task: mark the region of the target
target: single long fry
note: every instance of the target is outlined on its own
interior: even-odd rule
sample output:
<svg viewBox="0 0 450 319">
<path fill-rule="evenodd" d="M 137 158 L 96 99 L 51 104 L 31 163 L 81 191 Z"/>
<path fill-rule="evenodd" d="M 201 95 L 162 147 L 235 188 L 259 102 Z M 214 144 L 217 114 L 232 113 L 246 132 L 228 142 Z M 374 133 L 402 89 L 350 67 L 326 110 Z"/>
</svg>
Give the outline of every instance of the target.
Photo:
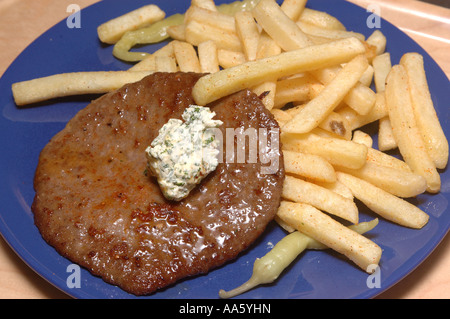
<svg viewBox="0 0 450 319">
<path fill-rule="evenodd" d="M 308 204 L 321 210 L 349 221 L 354 224 L 358 224 L 358 209 L 356 205 L 353 201 L 334 192 L 328 189 L 292 176 L 286 176 L 283 186 L 282 197 L 287 200 L 295 202 Z"/>
<path fill-rule="evenodd" d="M 282 201 L 278 211 L 277 216 L 287 223 L 292 225 L 298 230 L 308 236 L 320 242 L 338 252 L 344 255 L 365 271 L 369 271 L 369 266 L 378 264 L 382 253 L 381 249 L 377 244 L 356 232 L 346 227 L 332 218 L 313 207 L 309 205 L 305 204 Z"/>
<path fill-rule="evenodd" d="M 375 213 L 386 219 L 403 226 L 413 228 L 419 229 L 426 225 L 429 219 L 429 216 L 419 208 L 405 200 L 389 193 L 377 187 L 370 183 L 346 173 L 337 172 L 337 176 L 338 180 L 350 188 L 354 196 L 362 202 Z"/>
<path fill-rule="evenodd" d="M 325 86 L 318 96 L 301 108 L 294 114 L 292 120 L 285 124 L 282 128 L 284 132 L 295 133 L 305 133 L 310 131 L 321 123 L 334 109 L 344 98 L 348 93 L 352 87 L 354 87 L 368 66 L 368 61 L 364 55 L 359 55 L 346 64 L 345 66 L 329 84 Z"/>
<path fill-rule="evenodd" d="M 434 193 L 440 191 L 441 182 L 439 174 L 434 163 L 427 152 L 426 147 L 417 125 L 410 96 L 408 82 L 407 73 L 402 65 L 394 65 L 387 79 L 386 90 L 386 102 L 393 131 L 399 149 L 406 163 L 411 167 L 412 171 L 424 177 L 427 181 L 427 191 Z"/>
<path fill-rule="evenodd" d="M 283 151 L 285 168 L 286 173 L 294 174 L 300 176 L 316 181 L 331 183 L 336 181 L 335 171 L 332 165 L 327 161 L 323 158 L 317 155 L 290 151 L 286 150 Z"/>
<path fill-rule="evenodd" d="M 197 53 L 193 45 L 187 42 L 175 40 L 173 42 L 173 46 L 175 57 L 177 61 L 179 67 L 182 72 L 197 72 L 197 73 L 201 72 L 201 68 Z"/>
<path fill-rule="evenodd" d="M 12 84 L 12 89 L 14 100 L 17 105 L 24 105 L 43 101 L 59 97 L 87 94 L 97 94 L 109 92 L 117 89 L 128 83 L 136 82 L 153 72 L 151 71 L 99 71 L 97 72 L 83 72 L 63 73 L 16 83 Z"/>
<path fill-rule="evenodd" d="M 449 147 L 447 139 L 443 131 L 435 110 L 428 86 L 427 80 L 424 68 L 423 56 L 417 53 L 407 53 L 401 57 L 400 63 L 405 69 L 408 76 L 408 80 L 411 96 L 412 104 L 416 121 L 425 144 L 427 148 L 427 151 L 437 168 L 443 169 L 447 166 L 449 154 Z"/>
<path fill-rule="evenodd" d="M 257 25 L 251 13 L 247 11 L 242 11 L 235 14 L 235 19 L 236 31 L 241 41 L 242 46 L 244 54 L 246 55 L 247 61 L 251 61 L 256 60 L 258 49 L 258 44 L 260 36 L 259 30 Z"/>
<path fill-rule="evenodd" d="M 100 25 L 97 30 L 100 40 L 105 43 L 112 44 L 116 43 L 127 31 L 135 30 L 141 27 L 155 22 L 161 20 L 165 17 L 165 12 L 161 10 L 158 6 L 151 4 L 137 9 L 118 17 L 108 21 Z"/>
<path fill-rule="evenodd" d="M 255 61 L 251 61 L 219 72 L 202 77 L 194 86 L 192 94 L 197 104 L 201 105 L 205 105 L 220 98 L 236 92 L 245 88 L 252 87 L 269 80 L 275 80 L 281 77 L 315 69 L 334 65 L 348 61 L 359 54 L 366 52 L 363 44 L 358 40 L 354 38 L 349 38 L 325 44 L 306 47 L 306 48 L 283 53 Z"/>
<path fill-rule="evenodd" d="M 324 137 L 317 134 L 312 133 L 308 134 L 282 134 L 283 150 L 300 151 L 321 156 L 334 165 L 342 166 L 354 169 L 361 168 L 366 163 L 367 151 L 367 146 L 338 138 Z"/>
<path fill-rule="evenodd" d="M 364 180 L 396 196 L 405 198 L 414 197 L 422 193 L 426 190 L 427 184 L 424 177 L 415 173 L 397 169 L 377 164 L 373 162 L 368 162 L 361 168 L 356 170 L 340 168 L 342 171 Z"/>
<path fill-rule="evenodd" d="M 286 15 L 278 4 L 273 0 L 261 0 L 252 11 L 253 15 L 259 24 L 275 41 L 280 47 L 286 51 L 294 50 L 306 47 L 313 43 L 294 21 L 290 19 L 288 15 Z"/>
</svg>

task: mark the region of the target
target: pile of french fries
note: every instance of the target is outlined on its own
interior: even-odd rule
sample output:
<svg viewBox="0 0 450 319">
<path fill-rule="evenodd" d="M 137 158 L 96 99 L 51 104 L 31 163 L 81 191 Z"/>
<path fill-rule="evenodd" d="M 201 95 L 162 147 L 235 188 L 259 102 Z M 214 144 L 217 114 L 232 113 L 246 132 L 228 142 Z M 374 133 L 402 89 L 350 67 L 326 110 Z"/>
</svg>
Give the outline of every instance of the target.
<svg viewBox="0 0 450 319">
<path fill-rule="evenodd" d="M 125 71 L 108 73 L 111 80 L 105 81 L 106 73 L 83 73 L 91 80 L 82 83 L 75 79 L 72 84 L 77 89 L 71 90 L 68 84 L 62 90 L 54 80 L 46 89 L 47 78 L 13 84 L 13 92 L 17 104 L 24 104 L 62 95 L 79 94 L 113 90 L 131 80 L 123 75 L 128 74 L 135 80 L 153 72 L 195 72 L 210 73 L 200 79 L 193 89 L 193 96 L 197 104 L 203 105 L 248 87 L 262 98 L 264 104 L 280 124 L 286 174 L 281 203 L 276 220 L 288 232 L 299 231 L 344 255 L 365 271 L 380 262 L 382 249 L 375 243 L 345 226 L 359 223 L 359 213 L 355 199 L 360 201 L 382 218 L 405 227 L 419 229 L 428 223 L 429 215 L 407 200 L 425 192 L 438 194 L 441 185 L 439 171 L 447 166 L 448 158 L 448 142 L 441 127 L 431 99 L 421 54 L 412 52 L 404 54 L 398 65 L 392 65 L 390 55 L 386 50 L 386 38 L 380 30 L 376 30 L 366 39 L 363 34 L 347 30 L 338 19 L 326 13 L 306 8 L 306 0 L 286 0 L 280 5 L 274 0 L 262 0 L 250 10 L 238 12 L 233 16 L 219 12 L 213 0 L 192 0 L 183 24 L 168 28 L 171 39 L 166 45 Z M 101 25 L 101 38 L 117 40 L 127 27 L 131 30 L 136 28 L 136 23 L 121 17 L 122 28 Z M 372 137 L 363 131 L 363 126 L 378 121 L 378 148 L 373 145 Z M 151 9 L 160 20 L 165 16 L 151 5 Z M 385 151 L 396 150 L 401 154 L 400 158 L 390 155 Z M 103 34 L 109 30 L 115 34 Z"/>
</svg>

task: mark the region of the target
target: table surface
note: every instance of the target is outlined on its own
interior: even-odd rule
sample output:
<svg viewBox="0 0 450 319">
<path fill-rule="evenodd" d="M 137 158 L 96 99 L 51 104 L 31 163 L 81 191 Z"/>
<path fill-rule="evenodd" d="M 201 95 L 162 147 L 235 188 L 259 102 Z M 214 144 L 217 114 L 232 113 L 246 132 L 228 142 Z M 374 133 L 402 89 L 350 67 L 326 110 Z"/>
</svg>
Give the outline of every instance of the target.
<svg viewBox="0 0 450 319">
<path fill-rule="evenodd" d="M 347 0 L 365 8 L 374 3 L 378 4 L 381 9 L 381 16 L 395 25 L 410 36 L 424 48 L 436 61 L 450 78 L 450 61 L 447 57 L 450 49 L 450 9 L 414 0 Z M 20 53 L 24 49 L 41 34 L 58 22 L 68 17 L 67 8 L 74 0 L 0 0 L 0 77 Z M 450 235 L 447 235 L 441 243 L 421 265 L 400 282 L 377 297 L 388 299 L 409 299 L 450 298 Z M 69 298 L 65 294 L 44 280 L 31 269 L 13 252 L 5 241 L 0 236 L 0 299 L 42 299 Z M 76 4 L 83 8 L 100 0 L 77 0 Z"/>
</svg>

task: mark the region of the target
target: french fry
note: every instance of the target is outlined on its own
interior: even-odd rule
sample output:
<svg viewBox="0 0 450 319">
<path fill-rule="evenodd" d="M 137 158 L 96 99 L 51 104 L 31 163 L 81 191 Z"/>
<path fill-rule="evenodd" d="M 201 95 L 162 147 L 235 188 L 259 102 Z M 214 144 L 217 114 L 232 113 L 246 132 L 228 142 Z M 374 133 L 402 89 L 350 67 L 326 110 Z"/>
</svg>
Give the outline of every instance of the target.
<svg viewBox="0 0 450 319">
<path fill-rule="evenodd" d="M 330 132 L 338 137 L 345 138 L 343 139 L 349 140 L 351 139 L 352 133 L 349 126 L 347 119 L 340 114 L 335 112 L 331 112 L 319 125 L 318 127 Z"/>
<path fill-rule="evenodd" d="M 321 123 L 347 95 L 351 88 L 355 86 L 364 72 L 367 68 L 368 62 L 364 55 L 359 55 L 346 64 L 333 80 L 320 92 L 318 96 L 309 102 L 303 107 L 298 109 L 293 116 L 292 120 L 285 124 L 282 129 L 286 132 L 293 133 L 305 133 L 310 131 Z"/>
<path fill-rule="evenodd" d="M 321 182 L 332 183 L 336 181 L 335 171 L 332 165 L 327 161 L 323 158 L 317 155 L 310 154 L 285 150 L 283 150 L 284 158 L 285 172 L 291 174 L 304 177 L 310 180 Z"/>
<path fill-rule="evenodd" d="M 197 49 L 199 61 L 201 69 L 201 72 L 206 73 L 214 73 L 219 71 L 220 69 L 219 65 L 218 52 L 217 46 L 215 42 L 211 40 L 207 41 L 199 44 Z"/>
<path fill-rule="evenodd" d="M 402 170 L 406 172 L 411 172 L 411 168 L 402 160 L 381 151 L 373 148 L 368 148 L 367 159 L 368 162 L 373 162 L 379 165 L 385 166 L 397 169 L 398 170 Z"/>
<path fill-rule="evenodd" d="M 259 39 L 260 35 L 257 25 L 253 17 L 251 12 L 245 11 L 240 11 L 235 14 L 236 31 L 241 43 L 243 51 L 246 56 L 246 61 L 251 61 L 256 60 L 257 56 Z"/>
<path fill-rule="evenodd" d="M 177 72 L 178 70 L 177 63 L 175 57 L 167 56 L 156 56 L 155 59 L 155 67 L 157 72 Z"/>
<path fill-rule="evenodd" d="M 185 35 L 186 41 L 197 47 L 201 43 L 209 40 L 213 40 L 216 42 L 218 49 L 223 49 L 240 52 L 242 51 L 240 40 L 236 33 L 216 26 L 206 24 L 202 24 L 192 19 L 185 27 Z"/>
<path fill-rule="evenodd" d="M 365 49 L 359 40 L 352 38 L 348 38 L 321 45 L 310 46 L 302 49 L 282 53 L 278 55 L 249 62 L 202 77 L 195 85 L 192 93 L 195 100 L 199 105 L 204 105 L 245 88 L 255 86 L 265 81 L 278 79 L 284 76 L 290 75 L 325 67 L 348 61 L 359 54 L 364 53 Z"/>
<path fill-rule="evenodd" d="M 345 185 L 337 180 L 336 181 L 331 183 L 315 181 L 315 185 L 316 184 L 323 187 L 328 189 L 344 197 L 349 199 L 354 200 L 354 197 L 350 189 Z"/>
<path fill-rule="evenodd" d="M 423 176 L 407 171 L 381 165 L 368 161 L 364 166 L 359 169 L 336 168 L 339 170 L 352 175 L 368 182 L 398 197 L 407 198 L 414 197 L 422 193 L 426 190 L 427 186 L 426 180 Z"/>
<path fill-rule="evenodd" d="M 428 153 L 415 119 L 408 82 L 407 73 L 402 65 L 396 65 L 392 67 L 387 79 L 386 90 L 386 103 L 395 139 L 397 141 L 398 147 L 406 163 L 411 167 L 412 171 L 424 177 L 427 181 L 427 191 L 434 194 L 440 190 L 441 182 L 439 174 L 434 163 Z"/>
<path fill-rule="evenodd" d="M 257 95 L 260 96 L 261 101 L 262 101 L 266 108 L 266 109 L 270 110 L 274 107 L 274 103 L 276 91 L 276 81 L 268 81 L 260 84 L 250 89 Z"/>
<path fill-rule="evenodd" d="M 389 117 L 387 116 L 385 117 L 384 117 L 379 120 L 378 141 L 378 149 L 381 151 L 386 151 L 391 150 L 397 148 L 397 143 L 395 139 Z"/>
<path fill-rule="evenodd" d="M 294 21 L 289 18 L 283 11 L 279 5 L 273 0 L 261 0 L 252 11 L 254 17 L 258 23 L 264 30 L 283 50 L 288 51 L 294 50 L 306 47 L 313 44 L 313 43 Z"/>
<path fill-rule="evenodd" d="M 373 142 L 373 141 L 372 137 L 368 134 L 360 130 L 355 130 L 353 133 L 352 141 L 358 143 L 365 145 L 369 148 L 372 148 Z"/>
<path fill-rule="evenodd" d="M 389 73 L 392 67 L 391 61 L 390 54 L 389 52 L 386 52 L 382 54 L 377 56 L 373 59 L 372 63 L 374 70 L 374 79 L 375 87 L 377 92 L 384 92 L 385 90 L 385 84 L 387 76 Z"/>
<path fill-rule="evenodd" d="M 305 9 L 305 6 L 307 2 L 307 0 L 284 0 L 281 5 L 282 10 L 291 20 L 296 21 L 299 19 Z"/>
<path fill-rule="evenodd" d="M 101 24 L 97 29 L 98 36 L 101 41 L 105 43 L 112 44 L 116 43 L 127 31 L 135 30 L 143 26 L 162 20 L 165 16 L 165 12 L 161 10 L 158 6 L 151 4 L 139 8 L 130 12 Z"/>
<path fill-rule="evenodd" d="M 349 107 L 347 106 L 343 107 L 336 111 L 336 112 L 340 114 L 346 118 L 349 124 L 351 130 L 354 130 L 360 128 L 365 125 L 373 122 L 388 115 L 386 104 L 385 94 L 384 93 L 376 93 L 375 103 L 371 110 L 367 114 L 363 115 L 359 114 Z"/>
<path fill-rule="evenodd" d="M 185 72 L 195 72 L 200 73 L 201 71 L 200 63 L 198 58 L 197 53 L 193 45 L 187 42 L 179 41 L 174 39 L 173 44 L 174 54 L 180 71 Z"/>
<path fill-rule="evenodd" d="M 191 0 L 191 6 L 195 6 L 213 11 L 217 11 L 216 5 L 215 4 L 213 0 Z"/>
<path fill-rule="evenodd" d="M 271 112 L 274 116 L 275 119 L 281 127 L 285 123 L 291 119 L 291 117 L 286 111 L 278 109 L 272 109 Z"/>
<path fill-rule="evenodd" d="M 368 87 L 364 85 L 360 82 L 361 78 L 367 71 L 367 69 L 362 72 L 360 77 L 357 82 L 348 92 L 344 97 L 343 102 L 355 110 L 358 114 L 365 115 L 370 112 L 374 105 L 376 101 L 376 96 L 375 92 Z M 337 75 L 342 69 L 340 66 L 336 66 L 332 68 L 326 68 L 318 70 L 311 72 L 319 81 L 325 85 L 329 84 L 335 79 Z M 366 67 L 369 67 L 368 63 Z"/>
<path fill-rule="evenodd" d="M 280 108 L 291 102 L 305 102 L 309 99 L 310 87 L 311 83 L 316 82 L 313 78 L 307 74 L 307 75 L 298 76 L 278 81 L 277 82 L 276 92 L 274 104 L 274 108 Z"/>
<path fill-rule="evenodd" d="M 364 271 L 369 271 L 369 266 L 379 263 L 382 251 L 380 247 L 372 241 L 343 225 L 310 205 L 299 203 L 294 203 L 282 200 L 277 215 L 281 220 L 294 227 L 299 231 L 349 258 Z"/>
<path fill-rule="evenodd" d="M 367 146 L 339 138 L 326 137 L 313 133 L 309 133 L 307 134 L 282 134 L 281 138 L 283 143 L 284 150 L 309 153 L 310 154 L 314 154 L 322 157 L 333 165 L 341 166 L 356 169 L 361 168 L 366 163 L 367 151 Z"/>
<path fill-rule="evenodd" d="M 191 22 L 194 21 L 202 25 L 208 25 L 214 27 L 218 27 L 224 31 L 232 33 L 236 33 L 235 19 L 232 16 L 221 13 L 217 11 L 214 11 L 197 6 L 192 6 L 185 12 L 185 17 L 184 24 L 187 25 Z"/>
<path fill-rule="evenodd" d="M 353 37 L 357 38 L 362 41 L 365 41 L 365 36 L 361 33 L 350 31 L 336 30 L 332 30 L 323 28 L 307 23 L 300 21 L 296 23 L 299 27 L 307 36 L 311 36 L 324 38 L 334 40 L 340 39 L 348 37 Z"/>
<path fill-rule="evenodd" d="M 415 228 L 419 229 L 426 225 L 430 217 L 426 213 L 416 206 L 403 199 L 393 195 L 377 187 L 370 183 L 346 173 L 337 172 L 337 176 L 338 180 L 350 188 L 354 196 L 362 202 L 374 212 L 385 219 L 406 227 Z"/>
<path fill-rule="evenodd" d="M 325 12 L 312 9 L 308 8 L 304 8 L 300 16 L 299 20 L 304 23 L 308 23 L 321 28 L 332 30 L 337 30 L 346 31 L 345 26 L 335 17 Z"/>
<path fill-rule="evenodd" d="M 387 41 L 385 36 L 384 35 L 381 31 L 377 29 L 367 38 L 366 42 L 370 45 L 375 47 L 375 56 L 381 55 L 381 54 L 385 52 L 386 47 L 386 43 Z"/>
<path fill-rule="evenodd" d="M 154 71 L 94 71 L 92 72 L 78 72 L 57 74 L 21 82 L 17 82 L 12 85 L 12 89 L 14 100 L 17 105 L 24 105 L 43 101 L 55 98 L 75 95 L 90 94 L 97 94 L 106 93 L 117 89 L 128 83 L 135 82 L 140 80 Z"/>
<path fill-rule="evenodd" d="M 245 53 L 230 50 L 222 49 L 218 49 L 217 51 L 218 61 L 220 66 L 225 69 L 240 65 L 246 62 L 246 58 L 244 54 Z"/>
<path fill-rule="evenodd" d="M 186 41 L 185 26 L 185 24 L 179 24 L 181 25 L 176 25 L 170 26 L 167 28 L 167 32 L 171 39 L 176 40 L 182 41 Z"/>
<path fill-rule="evenodd" d="M 159 49 L 139 62 L 129 69 L 129 71 L 149 71 L 154 70 L 156 69 L 155 58 L 157 56 L 164 56 L 175 57 L 173 49 L 173 43 L 172 41 L 170 42 Z"/>
<path fill-rule="evenodd" d="M 334 192 L 328 189 L 307 181 L 287 175 L 285 178 L 282 193 L 282 197 L 287 200 L 299 203 L 308 204 L 318 209 L 344 219 L 354 224 L 358 224 L 358 209 L 356 205 L 353 201 Z"/>
<path fill-rule="evenodd" d="M 405 69 L 408 76 L 408 80 L 410 91 L 411 99 L 417 125 L 422 136 L 428 153 L 435 164 L 437 168 L 443 169 L 447 166 L 449 154 L 449 148 L 447 139 L 443 131 L 435 110 L 428 86 L 427 80 L 424 67 L 423 57 L 417 53 L 407 53 L 401 58 L 400 63 Z"/>
</svg>

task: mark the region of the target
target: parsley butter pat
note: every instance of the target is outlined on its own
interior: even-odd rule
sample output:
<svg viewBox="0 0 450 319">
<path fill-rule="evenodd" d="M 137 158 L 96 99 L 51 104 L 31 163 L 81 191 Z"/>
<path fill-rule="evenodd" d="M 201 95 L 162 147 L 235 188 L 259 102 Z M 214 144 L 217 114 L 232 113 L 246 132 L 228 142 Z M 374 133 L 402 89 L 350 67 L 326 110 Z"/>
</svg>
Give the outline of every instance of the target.
<svg viewBox="0 0 450 319">
<path fill-rule="evenodd" d="M 215 170 L 218 164 L 219 142 L 216 138 L 214 129 L 223 124 L 220 120 L 212 120 L 215 115 L 209 108 L 195 105 L 191 105 L 183 112 L 182 117 L 184 121 L 177 119 L 171 119 L 160 129 L 159 134 L 153 141 L 146 151 L 148 162 L 149 170 L 157 179 L 160 187 L 165 197 L 170 200 L 179 201 L 186 197 L 193 188 L 205 177 L 211 172 Z"/>
</svg>

